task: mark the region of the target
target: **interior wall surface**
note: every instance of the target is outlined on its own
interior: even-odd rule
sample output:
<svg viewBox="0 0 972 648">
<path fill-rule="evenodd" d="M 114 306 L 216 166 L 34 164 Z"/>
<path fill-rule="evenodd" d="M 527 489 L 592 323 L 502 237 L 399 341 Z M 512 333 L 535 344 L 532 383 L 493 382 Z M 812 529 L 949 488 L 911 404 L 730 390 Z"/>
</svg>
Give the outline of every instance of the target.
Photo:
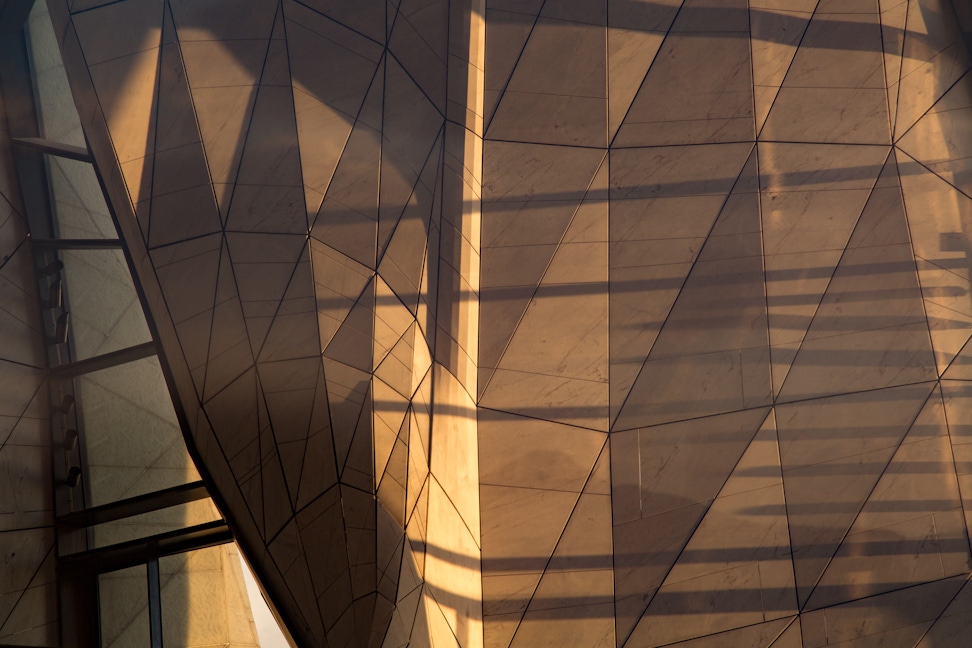
<svg viewBox="0 0 972 648">
<path fill-rule="evenodd" d="M 972 92 L 969 58 L 951 3 L 934 0 L 672 0 L 515 3 L 487 1 L 480 350 L 479 419 L 485 645 L 489 646 L 961 646 L 970 627 L 968 414 L 972 287 L 969 282 Z"/>
<path fill-rule="evenodd" d="M 480 149 L 482 119 L 468 101 L 482 95 L 482 9 L 456 2 L 344 3 L 267 0 L 236 2 L 54 0 L 48 3 L 90 148 L 99 166 L 147 296 L 199 461 L 263 586 L 300 645 L 430 645 L 482 645 L 475 409 L 479 166 L 469 152 Z"/>
<path fill-rule="evenodd" d="M 625 646 L 962 646 L 972 625 L 968 443 L 972 205 L 972 80 L 969 57 L 952 4 L 943 0 L 551 0 L 469 2 L 280 0 L 137 0 L 48 0 L 86 133 L 139 269 L 200 461 L 272 600 L 302 646 Z"/>
<path fill-rule="evenodd" d="M 3 103 L 0 96 L 0 644 L 48 646 L 58 646 L 59 633 L 55 565 L 55 540 L 49 392 L 45 334 L 40 315 L 33 254 L 10 148 L 10 140 Z"/>
</svg>

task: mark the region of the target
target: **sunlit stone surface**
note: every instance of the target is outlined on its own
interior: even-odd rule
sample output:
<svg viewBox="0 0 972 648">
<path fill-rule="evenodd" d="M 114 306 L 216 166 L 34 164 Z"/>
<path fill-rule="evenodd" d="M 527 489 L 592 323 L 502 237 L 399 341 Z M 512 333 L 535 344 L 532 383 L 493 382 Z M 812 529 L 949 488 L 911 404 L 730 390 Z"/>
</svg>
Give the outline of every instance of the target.
<svg viewBox="0 0 972 648">
<path fill-rule="evenodd" d="M 972 77 L 961 21 L 949 0 L 462 0 L 332 2 L 328 0 L 49 0 L 83 125 L 137 262 L 205 471 L 217 484 L 243 548 L 299 645 L 376 647 L 701 646 L 963 646 L 972 628 L 969 539 L 972 348 L 972 179 Z"/>
</svg>

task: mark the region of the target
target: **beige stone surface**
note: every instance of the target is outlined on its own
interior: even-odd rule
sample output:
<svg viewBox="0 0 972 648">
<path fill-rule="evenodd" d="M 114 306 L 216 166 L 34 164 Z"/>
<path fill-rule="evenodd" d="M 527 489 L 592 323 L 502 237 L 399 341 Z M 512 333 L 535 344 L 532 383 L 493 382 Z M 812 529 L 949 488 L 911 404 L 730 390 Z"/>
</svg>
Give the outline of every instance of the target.
<svg viewBox="0 0 972 648">
<path fill-rule="evenodd" d="M 12 158 L 5 108 L 0 106 L 0 220 L 0 644 L 47 646 L 59 646 L 59 623 L 56 572 L 56 547 L 54 526 L 50 391 L 47 367 L 45 333 L 38 306 L 39 301 L 32 249 Z M 63 78 L 49 58 L 44 83 L 59 84 Z M 40 42 L 37 49 L 43 51 L 48 43 Z"/>
<path fill-rule="evenodd" d="M 968 178 L 969 58 L 948 4 L 941 0 L 643 0 L 424 2 L 252 1 L 249 11 L 230 11 L 223 1 L 158 3 L 159 14 L 138 10 L 143 0 L 106 4 L 56 0 L 69 50 L 75 32 L 85 55 L 70 75 L 111 194 L 129 198 L 119 213 L 161 328 L 196 442 L 251 546 L 271 545 L 260 565 L 279 608 L 308 622 L 304 644 L 367 646 L 712 646 L 935 645 L 953 640 L 967 621 L 960 589 L 969 571 L 968 389 L 972 328 Z M 96 216 L 78 196 L 77 217 L 92 232 Z M 125 37 L 103 39 L 134 13 Z M 169 114 L 192 114 L 185 124 L 166 123 Z"/>
</svg>

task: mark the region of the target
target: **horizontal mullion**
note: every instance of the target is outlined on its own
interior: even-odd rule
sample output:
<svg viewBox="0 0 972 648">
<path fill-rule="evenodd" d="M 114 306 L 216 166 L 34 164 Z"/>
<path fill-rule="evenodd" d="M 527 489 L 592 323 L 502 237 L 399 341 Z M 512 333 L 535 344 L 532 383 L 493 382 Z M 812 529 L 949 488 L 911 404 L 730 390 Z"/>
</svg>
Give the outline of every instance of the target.
<svg viewBox="0 0 972 648">
<path fill-rule="evenodd" d="M 146 563 L 151 559 L 227 543 L 233 540 L 233 534 L 225 521 L 219 520 L 140 539 L 59 557 L 59 568 L 71 572 L 102 573 L 126 568 Z"/>
<path fill-rule="evenodd" d="M 20 147 L 70 159 L 91 163 L 91 157 L 87 148 L 72 145 L 37 137 L 28 137 L 18 138 L 11 138 L 12 144 Z"/>
<path fill-rule="evenodd" d="M 57 518 L 56 523 L 81 528 L 114 521 L 207 498 L 209 494 L 202 481 L 197 481 L 165 489 L 71 513 Z"/>
<path fill-rule="evenodd" d="M 123 247 L 123 242 L 119 239 L 60 239 L 32 238 L 31 240 L 34 247 L 38 249 L 74 249 L 78 250 L 89 249 L 95 250 L 114 249 L 118 249 Z"/>
<path fill-rule="evenodd" d="M 80 375 L 114 367 L 131 362 L 153 356 L 157 354 L 157 347 L 155 341 L 150 341 L 141 344 L 59 366 L 51 370 L 51 377 L 58 379 L 71 378 Z"/>
</svg>

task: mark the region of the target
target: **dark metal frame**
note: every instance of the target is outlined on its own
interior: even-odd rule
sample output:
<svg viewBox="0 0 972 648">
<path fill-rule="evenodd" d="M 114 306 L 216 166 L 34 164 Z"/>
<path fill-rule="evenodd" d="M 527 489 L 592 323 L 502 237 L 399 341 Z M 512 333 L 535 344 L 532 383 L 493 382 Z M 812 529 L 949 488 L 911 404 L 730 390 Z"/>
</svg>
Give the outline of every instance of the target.
<svg viewBox="0 0 972 648">
<path fill-rule="evenodd" d="M 0 0 L 0 94 L 5 106 L 11 140 L 11 152 L 19 182 L 35 262 L 37 286 L 42 301 L 38 305 L 47 335 L 51 399 L 51 430 L 61 643 L 64 647 L 100 645 L 98 574 L 144 564 L 147 568 L 151 647 L 162 647 L 161 600 L 158 558 L 230 542 L 234 536 L 224 519 L 95 549 L 90 533 L 93 526 L 210 497 L 211 493 L 202 480 L 96 507 L 87 507 L 87 467 L 84 463 L 84 429 L 77 413 L 82 406 L 74 384 L 77 376 L 158 355 L 185 438 L 187 421 L 173 391 L 167 364 L 162 356 L 156 328 L 134 270 L 131 254 L 122 239 L 58 239 L 47 155 L 92 163 L 116 232 L 120 230 L 101 174 L 88 149 L 43 139 L 25 25 L 35 0 Z M 82 250 L 122 249 L 153 341 L 78 361 L 73 360 L 70 344 L 57 339 L 57 319 L 66 320 L 67 299 L 44 303 L 42 298 L 51 292 L 51 284 L 61 279 L 58 252 L 63 249 Z M 69 476 L 79 469 L 82 479 L 72 487 Z M 199 465 L 194 449 L 188 444 L 191 458 Z"/>
</svg>

